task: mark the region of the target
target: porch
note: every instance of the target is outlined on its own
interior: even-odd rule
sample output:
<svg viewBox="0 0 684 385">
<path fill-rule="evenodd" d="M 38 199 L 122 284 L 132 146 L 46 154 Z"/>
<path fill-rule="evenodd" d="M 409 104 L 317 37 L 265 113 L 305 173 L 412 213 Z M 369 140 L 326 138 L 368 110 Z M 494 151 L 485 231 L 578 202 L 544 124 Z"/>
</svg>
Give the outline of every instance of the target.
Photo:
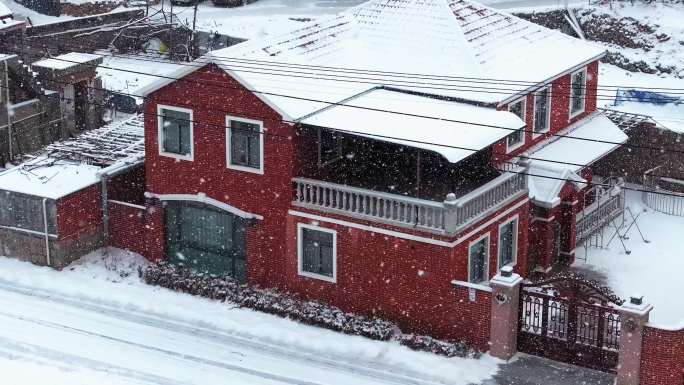
<svg viewBox="0 0 684 385">
<path fill-rule="evenodd" d="M 487 148 L 456 163 L 451 163 L 439 154 L 427 150 L 403 146 L 322 129 L 304 130 L 304 138 L 318 149 L 302 154 L 304 166 L 299 170 L 299 177 L 293 178 L 293 205 L 352 217 L 438 233 L 456 234 L 475 222 L 527 193 L 527 178 L 522 167 L 513 166 L 509 172 L 498 171 L 491 163 L 491 150 Z"/>
</svg>

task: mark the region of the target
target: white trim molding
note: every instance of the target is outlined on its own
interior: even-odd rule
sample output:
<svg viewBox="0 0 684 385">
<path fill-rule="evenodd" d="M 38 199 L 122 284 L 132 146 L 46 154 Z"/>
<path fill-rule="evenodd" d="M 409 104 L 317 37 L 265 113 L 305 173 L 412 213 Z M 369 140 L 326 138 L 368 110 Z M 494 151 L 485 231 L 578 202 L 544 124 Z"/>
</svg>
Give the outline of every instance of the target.
<svg viewBox="0 0 684 385">
<path fill-rule="evenodd" d="M 551 119 L 553 104 L 553 100 L 552 95 L 553 91 L 552 82 L 541 87 L 534 92 L 533 97 L 533 104 L 532 127 L 532 138 L 535 139 L 551 131 Z M 546 129 L 543 131 L 536 131 L 536 121 L 537 99 L 540 92 L 544 92 L 542 90 L 548 89 L 547 101 L 546 124 Z"/>
<path fill-rule="evenodd" d="M 480 285 L 486 285 L 489 281 L 489 273 L 491 253 L 491 241 L 490 232 L 488 231 L 475 239 L 469 242 L 468 247 L 468 259 L 467 276 L 468 282 Z M 471 282 L 471 273 L 470 269 L 472 256 L 471 255 L 471 250 L 473 245 L 479 243 L 484 240 L 486 240 L 486 244 L 485 249 L 486 253 L 485 260 L 485 272 L 486 278 L 484 281 L 476 282 Z"/>
<path fill-rule="evenodd" d="M 226 126 L 226 164 L 227 168 L 235 170 L 253 173 L 263 175 L 264 173 L 264 133 L 265 129 L 262 121 L 227 115 L 225 120 Z M 241 122 L 250 124 L 254 124 L 258 126 L 259 140 L 259 168 L 241 165 L 236 165 L 231 163 L 231 156 L 232 134 L 231 121 Z"/>
<path fill-rule="evenodd" d="M 158 151 L 160 156 L 189 161 L 194 161 L 194 115 L 192 109 L 185 108 L 166 105 L 161 104 L 157 104 L 157 118 L 158 134 L 157 138 L 158 142 Z M 187 113 L 190 115 L 189 123 L 190 125 L 190 155 L 183 155 L 164 151 L 163 144 L 163 117 L 162 110 L 168 110 Z"/>
<path fill-rule="evenodd" d="M 509 144 L 508 138 L 517 131 L 510 134 L 505 138 L 506 144 L 506 152 L 507 154 L 525 145 L 527 140 L 527 104 L 527 94 L 511 102 L 507 105 L 507 109 L 510 113 L 510 107 L 515 104 L 522 103 L 522 115 L 521 120 L 525 123 L 525 127 L 521 128 L 520 131 L 522 131 L 522 142 L 518 143 L 511 147 Z"/>
<path fill-rule="evenodd" d="M 205 193 L 191 194 L 157 194 L 149 192 L 145 192 L 146 197 L 159 199 L 161 201 L 189 201 L 207 204 L 223 210 L 242 218 L 263 220 L 263 216 L 247 212 L 230 205 L 209 197 Z"/>
<path fill-rule="evenodd" d="M 498 228 L 497 257 L 497 272 L 501 270 L 502 267 L 509 266 L 514 267 L 517 265 L 517 261 L 519 244 L 519 229 L 520 227 L 519 214 L 515 214 L 500 224 Z M 513 246 L 513 257 L 511 262 L 502 266 L 501 263 L 501 231 L 503 227 L 511 223 L 511 221 L 515 223 L 514 227 L 513 240 L 512 242 Z"/>
<path fill-rule="evenodd" d="M 569 99 L 569 116 L 568 120 L 571 120 L 586 111 L 587 93 L 587 67 L 583 67 L 576 71 L 570 73 Z M 582 97 L 583 101 L 581 109 L 573 112 L 572 110 L 573 102 L 573 80 L 576 74 L 583 73 L 583 77 L 584 83 L 582 86 Z"/>
<path fill-rule="evenodd" d="M 297 223 L 297 247 L 298 269 L 298 275 L 310 278 L 321 280 L 332 283 L 337 283 L 337 231 L 331 229 L 304 223 Z M 332 264 L 332 277 L 312 272 L 304 271 L 303 262 L 303 230 L 305 229 L 332 234 L 333 241 Z"/>
<path fill-rule="evenodd" d="M 472 289 L 478 290 L 486 292 L 492 292 L 492 288 L 490 286 L 463 281 L 456 280 L 452 280 L 451 283 L 452 285 Z"/>
</svg>

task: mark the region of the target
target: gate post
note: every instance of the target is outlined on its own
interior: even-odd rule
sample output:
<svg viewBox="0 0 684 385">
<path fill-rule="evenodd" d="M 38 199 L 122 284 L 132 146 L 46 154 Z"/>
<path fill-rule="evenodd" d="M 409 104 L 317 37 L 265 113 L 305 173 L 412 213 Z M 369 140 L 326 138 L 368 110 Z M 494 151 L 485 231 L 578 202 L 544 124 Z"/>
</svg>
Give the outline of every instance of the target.
<svg viewBox="0 0 684 385">
<path fill-rule="evenodd" d="M 620 329 L 620 335 L 619 350 L 616 385 L 639 385 L 640 381 L 641 355 L 644 328 L 649 319 L 649 314 L 653 306 L 644 302 L 642 296 L 634 296 L 626 303 L 619 308 L 621 324 Z"/>
<path fill-rule="evenodd" d="M 502 268 L 500 272 L 490 280 L 490 285 L 492 289 L 491 316 L 490 341 L 490 354 L 495 357 L 507 360 L 511 358 L 517 351 L 517 335 L 519 327 L 519 315 L 520 289 L 523 279 L 517 274 L 513 273 L 512 267 L 508 266 Z"/>
</svg>

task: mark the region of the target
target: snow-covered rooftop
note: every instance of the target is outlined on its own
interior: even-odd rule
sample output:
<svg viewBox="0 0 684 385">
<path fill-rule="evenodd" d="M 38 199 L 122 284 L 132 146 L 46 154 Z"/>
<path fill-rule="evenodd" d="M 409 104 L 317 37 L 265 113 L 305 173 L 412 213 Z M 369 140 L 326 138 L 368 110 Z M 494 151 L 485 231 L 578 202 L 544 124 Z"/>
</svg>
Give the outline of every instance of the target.
<svg viewBox="0 0 684 385">
<path fill-rule="evenodd" d="M 562 165 L 552 165 L 545 162 L 531 161 L 527 171 L 528 175 L 528 189 L 530 198 L 537 204 L 544 206 L 551 207 L 560 203 L 560 199 L 559 194 L 566 183 L 570 182 L 574 183 L 578 190 L 586 186 L 586 181 L 569 167 Z"/>
<path fill-rule="evenodd" d="M 134 117 L 86 133 L 68 141 L 52 144 L 46 148 L 44 153 L 18 166 L 0 173 L 0 189 L 51 199 L 58 199 L 97 183 L 105 169 L 142 163 L 144 155 L 144 125 L 141 117 Z"/>
<path fill-rule="evenodd" d="M 450 162 L 456 163 L 477 151 L 483 149 L 510 134 L 512 130 L 521 129 L 525 124 L 517 116 L 509 112 L 461 103 L 436 100 L 437 99 L 383 89 L 378 89 L 363 94 L 348 101 L 342 105 L 332 106 L 305 118 L 300 121 L 305 124 L 333 129 L 378 140 L 396 143 L 432 151 L 440 154 Z M 483 125 L 475 125 L 467 122 L 478 122 Z M 399 111 L 399 114 L 387 111 Z"/>
<path fill-rule="evenodd" d="M 9 17 L 7 16 L 11 17 L 13 14 L 11 10 L 1 1 L 0 2 L 0 18 Z"/>
<path fill-rule="evenodd" d="M 43 59 L 32 64 L 33 67 L 42 67 L 57 70 L 61 70 L 77 66 L 95 60 L 99 60 L 102 56 L 93 54 L 73 52 L 60 55 L 53 58 Z"/>
<path fill-rule="evenodd" d="M 602 113 L 598 112 L 570 126 L 552 141 L 543 143 L 541 148 L 530 152 L 530 157 L 536 159 L 533 161 L 548 165 L 568 165 L 572 171 L 578 171 L 586 166 L 591 164 L 603 156 L 612 151 L 628 139 L 627 135 Z"/>
<path fill-rule="evenodd" d="M 197 64 L 215 63 L 234 76 L 287 118 L 295 119 L 320 108 L 320 103 L 310 99 L 336 102 L 378 85 L 384 85 L 489 103 L 500 102 L 534 84 L 545 82 L 577 66 L 602 56 L 605 50 L 596 44 L 579 40 L 472 1 L 460 0 L 372 0 L 325 20 L 312 22 L 290 32 L 273 37 L 251 40 L 228 48 L 217 50 L 198 60 Z M 529 83 L 523 86 L 500 87 L 489 84 L 486 89 L 473 87 L 473 78 L 516 80 Z M 141 91 L 149 93 L 171 82 L 166 78 Z M 431 79 L 419 78 L 412 74 L 431 74 Z M 284 97 L 277 94 L 292 96 L 300 100 Z"/>
</svg>

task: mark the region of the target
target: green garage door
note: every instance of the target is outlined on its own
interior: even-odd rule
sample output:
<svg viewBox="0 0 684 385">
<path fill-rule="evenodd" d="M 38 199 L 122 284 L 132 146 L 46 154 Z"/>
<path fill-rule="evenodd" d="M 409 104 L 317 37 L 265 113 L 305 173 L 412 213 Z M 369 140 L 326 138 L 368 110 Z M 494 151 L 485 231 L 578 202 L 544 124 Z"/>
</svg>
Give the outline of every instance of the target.
<svg viewBox="0 0 684 385">
<path fill-rule="evenodd" d="M 235 277 L 243 283 L 246 278 L 245 231 L 246 223 L 243 219 L 227 212 L 219 210 L 211 206 L 190 202 L 181 201 L 177 202 L 169 202 L 166 209 L 166 233 L 167 253 L 170 262 L 191 268 L 195 271 L 220 275 L 229 275 Z"/>
</svg>

